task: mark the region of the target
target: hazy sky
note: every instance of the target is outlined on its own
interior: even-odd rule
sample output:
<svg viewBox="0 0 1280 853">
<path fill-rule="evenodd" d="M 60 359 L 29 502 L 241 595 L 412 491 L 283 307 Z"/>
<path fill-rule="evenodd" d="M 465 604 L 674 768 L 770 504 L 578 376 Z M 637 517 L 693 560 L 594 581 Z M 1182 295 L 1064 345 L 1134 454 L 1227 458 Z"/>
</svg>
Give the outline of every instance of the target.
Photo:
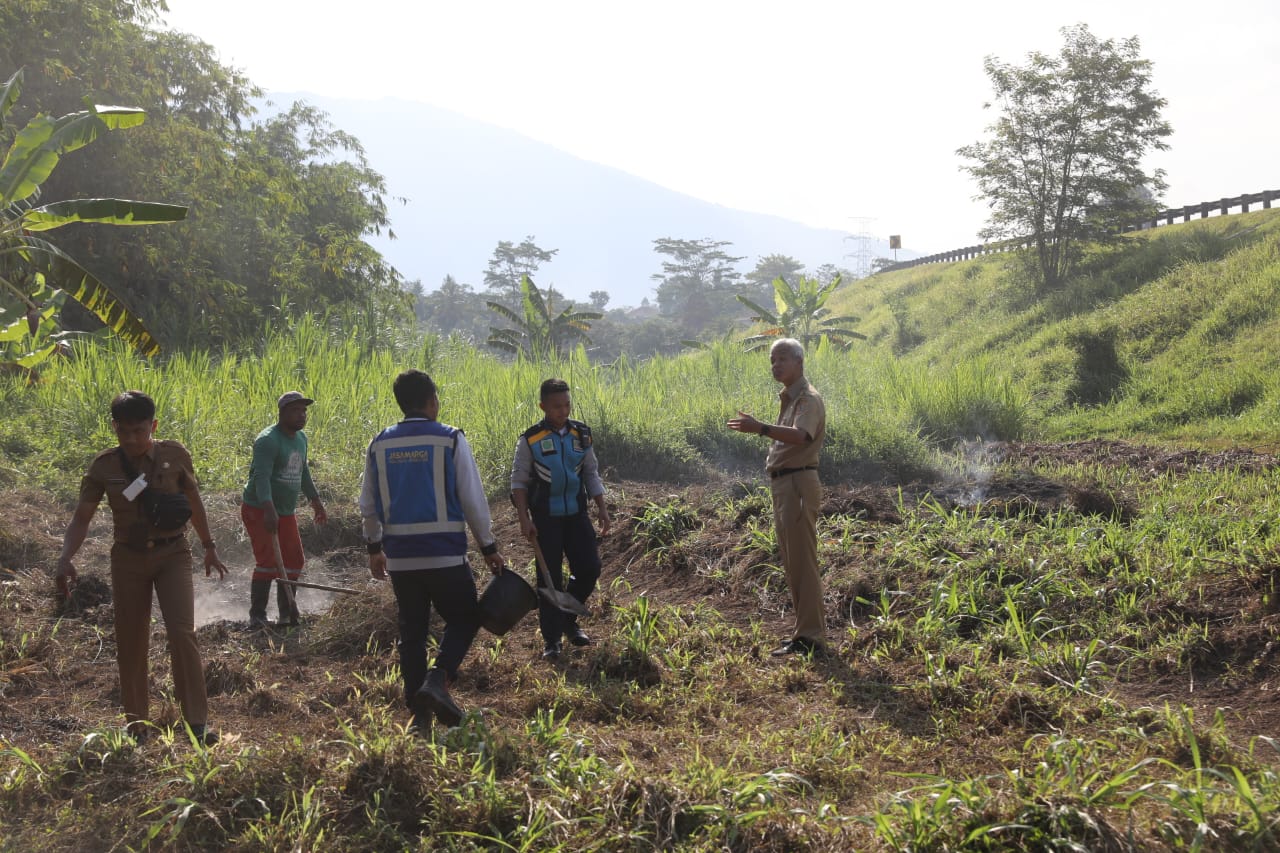
<svg viewBox="0 0 1280 853">
<path fill-rule="evenodd" d="M 981 107 L 992 91 L 981 69 L 985 55 L 1020 63 L 1031 50 L 1058 52 L 1061 27 L 1084 22 L 1101 38 L 1138 36 L 1174 129 L 1169 148 L 1151 161 L 1168 172 L 1167 207 L 1280 187 L 1274 154 L 1280 129 L 1275 93 L 1280 79 L 1280 3 L 1275 0 L 1124 2 L 921 2 L 654 0 L 645 3 L 392 0 L 169 0 L 168 24 L 214 44 L 222 59 L 268 90 L 370 98 L 389 96 L 417 100 L 521 132 L 558 148 L 708 201 L 855 233 L 902 234 L 905 248 L 931 253 L 974 243 L 985 214 L 954 150 L 981 137 L 993 114 Z"/>
</svg>

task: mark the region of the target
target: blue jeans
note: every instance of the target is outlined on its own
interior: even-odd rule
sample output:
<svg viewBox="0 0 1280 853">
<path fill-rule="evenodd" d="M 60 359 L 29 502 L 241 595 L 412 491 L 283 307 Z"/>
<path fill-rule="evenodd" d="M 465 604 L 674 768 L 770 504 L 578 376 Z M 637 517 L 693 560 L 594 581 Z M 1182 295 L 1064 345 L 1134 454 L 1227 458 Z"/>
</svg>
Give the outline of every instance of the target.
<svg viewBox="0 0 1280 853">
<path fill-rule="evenodd" d="M 407 704 L 423 684 L 427 673 L 426 654 L 431 608 L 433 604 L 446 625 L 436 658 L 436 666 L 444 670 L 450 681 L 454 679 L 479 629 L 476 584 L 469 565 L 464 563 L 453 567 L 389 572 L 397 602 L 399 633 L 399 656 Z"/>
</svg>

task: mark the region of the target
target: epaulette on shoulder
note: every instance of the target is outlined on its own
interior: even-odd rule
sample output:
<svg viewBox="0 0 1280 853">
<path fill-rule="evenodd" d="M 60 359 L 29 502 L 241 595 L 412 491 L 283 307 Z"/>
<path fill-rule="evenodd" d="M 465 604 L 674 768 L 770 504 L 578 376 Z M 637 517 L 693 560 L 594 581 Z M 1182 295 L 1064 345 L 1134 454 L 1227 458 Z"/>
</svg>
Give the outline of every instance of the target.
<svg viewBox="0 0 1280 853">
<path fill-rule="evenodd" d="M 590 446 L 592 439 L 590 427 L 581 421 L 569 420 L 568 425 L 571 431 L 577 432 L 582 441 L 584 446 Z"/>
<path fill-rule="evenodd" d="M 551 432 L 545 428 L 542 422 L 535 424 L 523 432 L 521 437 L 529 443 L 535 443 Z"/>
</svg>

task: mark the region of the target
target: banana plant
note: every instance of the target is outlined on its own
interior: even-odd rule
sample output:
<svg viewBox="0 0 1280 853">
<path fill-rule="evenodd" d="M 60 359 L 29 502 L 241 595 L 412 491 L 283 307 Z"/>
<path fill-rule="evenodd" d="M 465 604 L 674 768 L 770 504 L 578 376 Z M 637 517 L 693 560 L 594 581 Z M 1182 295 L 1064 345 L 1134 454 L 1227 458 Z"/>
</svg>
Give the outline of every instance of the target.
<svg viewBox="0 0 1280 853">
<path fill-rule="evenodd" d="M 0 327 L 0 373 L 20 374 L 30 379 L 36 377 L 38 366 L 54 355 L 69 353 L 69 340 L 73 337 L 91 337 L 102 338 L 110 334 L 110 329 L 103 328 L 91 333 L 71 332 L 59 329 L 58 317 L 67 299 L 67 292 L 46 286 L 42 276 L 37 274 L 37 289 L 29 297 L 38 308 L 29 309 L 15 320 Z M 7 318 L 0 312 L 0 324 Z"/>
<path fill-rule="evenodd" d="M 112 198 L 79 199 L 40 204 L 40 187 L 65 154 L 88 145 L 106 132 L 139 126 L 146 118 L 141 109 L 116 106 L 96 106 L 86 100 L 86 110 L 54 118 L 38 114 L 18 131 L 0 166 L 0 290 L 7 290 L 21 302 L 34 344 L 20 366 L 30 369 L 59 349 L 53 341 L 37 337 L 44 329 L 46 338 L 57 332 L 57 323 L 46 324 L 42 318 L 51 299 L 61 305 L 55 294 L 64 293 L 96 316 L 107 328 L 144 356 L 154 356 L 161 347 L 139 318 L 106 285 L 53 243 L 37 235 L 76 222 L 123 226 L 168 223 L 185 219 L 187 208 L 183 206 Z M 21 90 L 24 75 L 20 68 L 0 88 L 0 129 L 4 126 Z M 13 335 L 14 323 L 10 323 L 5 332 Z"/>
<path fill-rule="evenodd" d="M 842 281 L 839 275 L 824 286 L 819 280 L 802 276 L 799 285 L 793 287 L 781 276 L 773 280 L 776 311 L 769 311 L 743 295 L 737 295 L 738 300 L 755 312 L 752 321 L 767 324 L 763 331 L 742 340 L 746 351 L 753 352 L 769 347 L 775 339 L 793 337 L 807 348 L 818 343 L 823 336 L 842 349 L 850 348 L 854 339 L 866 339 L 865 335 L 846 327 L 859 319 L 851 316 L 835 316 L 824 304 Z"/>
<path fill-rule="evenodd" d="M 498 302 L 486 301 L 488 308 L 513 324 L 515 328 L 490 327 L 490 336 L 485 344 L 497 349 L 516 354 L 521 354 L 539 362 L 546 361 L 557 355 L 562 355 L 575 343 L 580 342 L 590 345 L 591 341 L 586 333 L 590 328 L 589 320 L 599 319 L 603 316 L 600 312 L 576 311 L 572 302 L 558 314 L 554 314 L 550 299 L 545 299 L 531 279 L 526 275 L 521 278 L 521 311 L 517 312 Z"/>
</svg>

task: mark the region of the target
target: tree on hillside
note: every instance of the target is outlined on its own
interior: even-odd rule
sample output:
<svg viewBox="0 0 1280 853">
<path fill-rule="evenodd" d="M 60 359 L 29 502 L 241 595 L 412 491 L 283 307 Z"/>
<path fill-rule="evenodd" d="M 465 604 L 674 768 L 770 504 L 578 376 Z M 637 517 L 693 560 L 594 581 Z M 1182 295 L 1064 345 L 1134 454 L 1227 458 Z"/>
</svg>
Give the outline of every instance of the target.
<svg viewBox="0 0 1280 853">
<path fill-rule="evenodd" d="M 593 362 L 607 364 L 614 363 L 621 357 L 636 361 L 646 360 L 656 355 L 675 355 L 681 351 L 682 334 L 678 326 L 670 320 L 659 316 L 636 318 L 628 315 L 631 309 L 616 309 L 606 313 L 602 319 L 592 323 L 592 343 L 589 354 Z"/>
<path fill-rule="evenodd" d="M 668 258 L 662 262 L 662 271 L 651 276 L 658 283 L 656 294 L 661 314 L 679 321 L 687 333 L 695 334 L 709 327 L 717 317 L 723 317 L 732 306 L 733 297 L 739 293 L 741 274 L 734 266 L 744 258 L 729 255 L 723 250 L 732 243 L 708 239 L 690 240 L 659 238 L 654 241 L 654 251 Z"/>
<path fill-rule="evenodd" d="M 396 301 L 401 283 L 384 259 L 363 237 L 389 228 L 384 178 L 370 167 L 358 139 L 332 125 L 325 112 L 304 102 L 295 102 L 290 108 L 253 127 L 242 146 L 258 167 L 255 181 L 270 181 L 262 190 L 271 200 L 273 217 L 262 236 L 273 243 L 270 256 L 264 259 L 276 292 L 259 296 L 286 297 L 295 304 L 347 306 L 372 311 Z"/>
<path fill-rule="evenodd" d="M 491 301 L 486 303 L 490 309 L 511 323 L 514 328 L 491 327 L 487 345 L 503 351 L 523 356 L 541 362 L 563 354 L 579 342 L 590 345 L 592 340 L 586 334 L 592 326 L 588 321 L 602 318 L 602 313 L 590 311 L 576 311 L 572 302 L 557 314 L 552 299 L 545 296 L 526 275 L 521 281 L 521 302 L 518 310 L 513 310 L 502 303 Z"/>
<path fill-rule="evenodd" d="M 494 251 L 484 275 L 484 283 L 487 291 L 501 299 L 508 299 L 514 305 L 522 299 L 522 280 L 526 277 L 533 278 L 542 264 L 550 262 L 559 250 L 555 249 L 547 250 L 536 245 L 534 235 L 529 235 L 518 246 L 510 241 L 500 241 Z"/>
<path fill-rule="evenodd" d="M 992 209 L 987 226 L 980 232 L 983 239 L 1031 238 L 1037 284 L 1046 291 L 1058 287 L 1068 277 L 1083 241 L 1106 240 L 1120 228 L 1154 213 L 1151 203 L 1135 190 L 1145 187 L 1160 193 L 1165 187 L 1162 170 L 1144 171 L 1141 159 L 1151 151 L 1167 149 L 1164 139 L 1173 131 L 1160 115 L 1166 103 L 1151 87 L 1151 62 L 1140 57 L 1138 38 L 1100 41 L 1083 24 L 1063 29 L 1064 45 L 1057 57 L 1031 52 L 1026 64 L 1018 67 L 988 56 L 983 66 L 994 88 L 995 99 L 983 106 L 999 110 L 987 139 L 958 149 L 958 154 L 969 162 L 961 167 L 976 179 L 980 198 Z"/>
<path fill-rule="evenodd" d="M 148 115 L 148 121 L 125 140 L 108 137 L 64 160 L 42 188 L 46 200 L 131 195 L 179 200 L 192 209 L 188 219 L 175 227 L 142 233 L 132 229 L 70 229 L 58 242 L 87 268 L 110 280 L 114 291 L 141 311 L 151 331 L 166 344 L 199 343 L 206 335 L 185 321 L 212 300 L 218 322 L 233 321 L 239 312 L 231 283 L 207 279 L 210 260 L 232 253 L 221 243 L 208 255 L 192 244 L 208 232 L 199 225 L 209 197 L 208 210 L 220 210 L 234 195 L 234 187 L 204 195 L 200 188 L 223 175 L 241 119 L 257 91 L 242 77 L 219 66 L 213 48 L 186 35 L 148 31 L 164 7 L 160 0 L 24 0 L 0 5 L 0 62 L 26 67 L 23 100 L 32 111 L 54 116 L 83 107 L 84 96 L 97 102 L 134 104 Z M 87 315 L 68 304 L 67 321 L 76 328 L 86 328 Z M 245 325 L 260 330 L 259 317 Z"/>
<path fill-rule="evenodd" d="M 38 235 L 73 223 L 95 223 L 124 226 L 176 222 L 186 217 L 186 207 L 113 198 L 79 199 L 41 204 L 41 188 L 63 156 L 84 147 L 113 130 L 136 127 L 145 121 L 144 112 L 128 107 L 93 107 L 56 118 L 38 114 L 13 135 L 13 142 L 0 165 L 0 292 L 21 302 L 20 317 L 0 332 L 0 341 L 26 348 L 28 338 L 33 349 L 14 360 L 21 368 L 31 369 L 58 346 L 50 340 L 57 328 L 54 314 L 68 295 L 135 349 L 148 356 L 158 353 L 159 345 L 148 330 L 108 285 L 82 267 L 57 245 Z M 0 87 L 0 129 L 7 126 L 6 120 L 20 92 L 24 72 L 18 71 Z"/>
<path fill-rule="evenodd" d="M 745 287 L 742 295 L 752 300 L 759 301 L 769 298 L 773 291 L 773 282 L 780 277 L 792 281 L 800 279 L 804 272 L 804 264 L 793 257 L 775 253 L 759 258 L 755 267 L 744 276 Z"/>
<path fill-rule="evenodd" d="M 850 270 L 843 268 L 831 263 L 827 263 L 819 266 L 816 270 L 813 276 L 823 285 L 829 284 L 836 279 L 842 279 L 848 281 L 856 280 L 858 276 Z"/>
<path fill-rule="evenodd" d="M 594 290 L 589 293 L 589 300 L 593 308 L 598 311 L 604 311 L 611 298 L 610 294 L 606 291 L 602 290 Z"/>
<path fill-rule="evenodd" d="M 475 340 L 483 340 L 488 333 L 488 323 L 491 315 L 482 296 L 474 292 L 471 286 L 457 281 L 447 274 L 436 291 L 420 293 L 416 301 L 415 310 L 419 321 L 433 331 L 443 336 L 456 334 Z"/>
<path fill-rule="evenodd" d="M 133 229 L 70 229 L 59 244 L 137 307 L 153 333 L 165 344 L 191 346 L 254 339 L 283 302 L 382 325 L 406 316 L 399 277 L 363 239 L 388 227 L 382 177 L 370 169 L 356 139 L 329 126 L 325 114 L 301 103 L 250 127 L 258 90 L 245 77 L 220 65 L 213 47 L 189 35 L 148 29 L 165 6 L 160 0 L 21 0 L 0 5 L 0 61 L 28 68 L 23 103 L 50 116 L 81 108 L 82 95 L 100 103 L 128 103 L 147 112 L 147 125 L 129 134 L 127 145 L 109 137 L 69 158 L 42 188 L 46 200 L 129 195 L 178 201 L 191 209 L 185 222 L 141 236 Z"/>
<path fill-rule="evenodd" d="M 778 338 L 788 337 L 797 339 L 806 347 L 817 344 L 824 336 L 836 345 L 847 349 L 855 339 L 866 339 L 865 335 L 847 327 L 859 319 L 851 316 L 836 316 L 824 305 L 841 282 L 839 277 L 824 285 L 816 279 L 802 277 L 798 285 L 793 286 L 782 278 L 775 279 L 773 283 L 776 311 L 770 311 L 740 294 L 737 298 L 756 313 L 751 320 L 767 324 L 764 330 L 741 341 L 748 352 L 767 348 Z"/>
</svg>

